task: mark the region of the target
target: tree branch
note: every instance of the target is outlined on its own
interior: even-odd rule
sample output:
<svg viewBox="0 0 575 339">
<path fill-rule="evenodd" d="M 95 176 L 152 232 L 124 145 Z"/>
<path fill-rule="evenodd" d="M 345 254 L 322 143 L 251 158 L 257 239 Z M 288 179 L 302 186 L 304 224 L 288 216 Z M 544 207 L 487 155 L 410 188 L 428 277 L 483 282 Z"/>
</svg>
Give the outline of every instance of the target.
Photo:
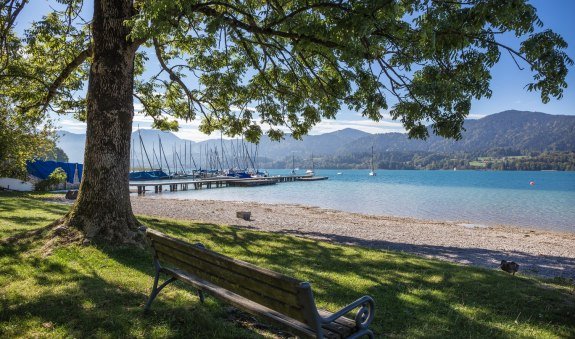
<svg viewBox="0 0 575 339">
<path fill-rule="evenodd" d="M 184 91 L 188 99 L 188 117 L 192 118 L 193 114 L 193 103 L 195 102 L 201 105 L 195 98 L 191 91 L 185 84 L 181 78 L 174 72 L 172 68 L 168 67 L 164 60 L 162 56 L 162 51 L 159 43 L 156 37 L 153 37 L 153 42 L 156 56 L 159 62 L 162 69 L 168 73 L 171 80 L 176 82 Z"/>
<path fill-rule="evenodd" d="M 22 110 L 26 111 L 36 107 L 41 107 L 40 112 L 45 111 L 50 105 L 51 101 L 57 93 L 58 89 L 62 84 L 78 66 L 80 66 L 92 53 L 92 47 L 91 44 L 88 48 L 79 53 L 62 71 L 56 79 L 48 86 L 48 90 L 43 100 L 34 104 L 21 108 Z"/>
<path fill-rule="evenodd" d="M 269 27 L 260 27 L 254 22 L 249 24 L 235 18 L 226 15 L 226 13 L 220 12 L 212 8 L 203 6 L 196 8 L 196 11 L 211 17 L 217 18 L 224 21 L 232 27 L 239 28 L 250 33 L 275 36 L 287 38 L 296 41 L 304 40 L 310 42 L 330 48 L 343 48 L 344 46 L 335 42 L 318 38 L 313 36 L 291 32 L 287 32 L 273 29 Z"/>
</svg>

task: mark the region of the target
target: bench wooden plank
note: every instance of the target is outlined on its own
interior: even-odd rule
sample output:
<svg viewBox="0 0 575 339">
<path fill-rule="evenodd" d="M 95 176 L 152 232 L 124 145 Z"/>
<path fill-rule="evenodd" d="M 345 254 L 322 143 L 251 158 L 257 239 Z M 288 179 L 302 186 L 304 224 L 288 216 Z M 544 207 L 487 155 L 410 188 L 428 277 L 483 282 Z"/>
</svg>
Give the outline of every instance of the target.
<svg viewBox="0 0 575 339">
<path fill-rule="evenodd" d="M 275 286 L 289 292 L 297 291 L 301 281 L 285 275 L 263 268 L 254 265 L 243 261 L 231 258 L 220 254 L 185 242 L 175 238 L 170 237 L 154 230 L 147 230 L 147 234 L 153 241 L 179 250 L 202 258 L 211 263 L 228 268 L 239 274 L 246 275 Z"/>
<path fill-rule="evenodd" d="M 174 263 L 178 268 L 196 275 L 202 279 L 213 283 L 226 289 L 232 293 L 241 295 L 262 305 L 282 313 L 295 319 L 305 322 L 302 312 L 300 308 L 296 308 L 280 301 L 269 298 L 251 290 L 243 288 L 237 283 L 233 283 L 207 272 L 199 271 L 192 265 L 189 263 L 183 262 L 160 251 L 158 255 L 161 260 Z"/>
<path fill-rule="evenodd" d="M 167 247 L 163 244 L 157 243 L 155 246 L 157 253 L 165 253 L 181 261 L 189 264 L 196 268 L 189 273 L 196 274 L 199 272 L 206 272 L 224 279 L 230 282 L 240 282 L 241 287 L 274 299 L 288 304 L 297 308 L 301 307 L 297 295 L 278 288 L 268 283 L 257 280 L 252 277 L 237 273 L 225 267 L 209 263 L 202 258 L 187 254 L 176 249 Z M 242 294 L 240 291 L 234 291 L 235 293 Z"/>
<path fill-rule="evenodd" d="M 336 318 L 335 322 L 341 325 L 346 327 L 353 328 L 356 326 L 355 321 L 350 319 L 346 317 L 341 317 L 337 319 Z M 333 313 L 326 310 L 320 309 L 318 309 L 318 312 L 321 317 L 326 318 L 333 315 Z"/>
<path fill-rule="evenodd" d="M 305 324 L 289 317 L 281 313 L 266 307 L 251 300 L 234 293 L 228 290 L 196 276 L 180 270 L 170 269 L 165 269 L 166 273 L 170 274 L 187 283 L 199 289 L 206 291 L 211 295 L 245 311 L 255 316 L 264 318 L 283 328 L 289 329 L 294 334 L 306 338 L 316 338 L 315 332 L 312 328 Z"/>
</svg>

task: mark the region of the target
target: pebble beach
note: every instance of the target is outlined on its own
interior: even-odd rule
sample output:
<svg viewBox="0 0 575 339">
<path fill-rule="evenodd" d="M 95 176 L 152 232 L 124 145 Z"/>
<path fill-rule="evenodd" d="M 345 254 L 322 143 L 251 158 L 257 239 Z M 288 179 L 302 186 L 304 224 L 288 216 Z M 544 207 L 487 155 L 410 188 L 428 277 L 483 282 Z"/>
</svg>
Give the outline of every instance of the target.
<svg viewBox="0 0 575 339">
<path fill-rule="evenodd" d="M 556 277 L 575 279 L 575 233 L 557 232 L 507 226 L 489 226 L 388 216 L 378 216 L 348 212 L 294 204 L 270 204 L 234 201 L 161 199 L 133 196 L 131 198 L 134 214 L 204 222 L 263 231 L 289 234 L 342 244 L 405 252 L 429 258 L 439 259 L 461 264 L 497 269 L 501 260 L 516 261 L 520 266 L 518 275 L 534 275 L 551 278 Z M 244 220 L 236 217 L 236 211 L 251 211 L 251 220 Z"/>
</svg>

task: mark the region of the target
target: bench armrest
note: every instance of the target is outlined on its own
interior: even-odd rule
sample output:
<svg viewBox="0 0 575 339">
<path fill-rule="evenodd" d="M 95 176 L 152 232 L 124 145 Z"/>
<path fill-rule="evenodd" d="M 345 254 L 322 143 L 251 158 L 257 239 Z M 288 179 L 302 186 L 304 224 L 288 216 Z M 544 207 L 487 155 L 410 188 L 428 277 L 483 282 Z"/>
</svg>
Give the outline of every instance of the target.
<svg viewBox="0 0 575 339">
<path fill-rule="evenodd" d="M 322 324 L 330 323 L 359 307 L 360 307 L 355 317 L 355 322 L 357 327 L 361 329 L 366 329 L 371 323 L 373 321 L 375 309 L 375 303 L 373 299 L 369 296 L 363 296 L 350 304 L 344 307 L 330 316 L 324 318 L 320 317 Z"/>
</svg>

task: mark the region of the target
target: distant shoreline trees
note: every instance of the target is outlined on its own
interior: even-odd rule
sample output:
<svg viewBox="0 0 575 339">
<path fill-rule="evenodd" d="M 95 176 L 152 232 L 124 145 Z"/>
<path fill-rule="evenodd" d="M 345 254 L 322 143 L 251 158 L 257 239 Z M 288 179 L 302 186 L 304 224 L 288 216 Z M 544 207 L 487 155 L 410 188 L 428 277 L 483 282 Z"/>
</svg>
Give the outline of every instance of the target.
<svg viewBox="0 0 575 339">
<path fill-rule="evenodd" d="M 558 171 L 575 171 L 575 152 L 524 152 L 514 151 L 512 155 L 503 155 L 497 156 L 487 155 L 491 152 L 457 153 L 444 154 L 431 152 L 412 151 L 408 152 L 388 152 L 376 153 L 376 165 L 377 169 L 404 170 L 452 170 L 456 168 L 460 170 L 485 170 L 508 171 L 543 171 L 547 170 Z M 314 158 L 315 168 L 344 169 L 368 169 L 371 153 L 356 153 L 347 155 L 327 156 L 318 156 Z M 270 168 L 291 168 L 291 158 L 278 161 L 261 161 L 263 167 Z"/>
</svg>

